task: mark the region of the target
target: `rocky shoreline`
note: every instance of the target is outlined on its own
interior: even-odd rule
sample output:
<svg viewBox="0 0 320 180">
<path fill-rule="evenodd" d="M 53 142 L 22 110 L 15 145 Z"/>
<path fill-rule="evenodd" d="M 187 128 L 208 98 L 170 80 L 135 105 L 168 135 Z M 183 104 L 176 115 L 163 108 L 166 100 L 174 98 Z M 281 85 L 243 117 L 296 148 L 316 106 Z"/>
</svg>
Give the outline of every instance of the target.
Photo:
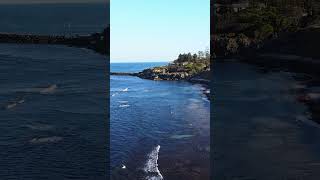
<svg viewBox="0 0 320 180">
<path fill-rule="evenodd" d="M 213 35 L 214 55 L 218 60 L 228 58 L 236 58 L 240 60 L 247 60 L 256 61 L 268 63 L 280 63 L 301 64 L 311 66 L 320 66 L 320 58 L 319 49 L 317 44 L 320 40 L 320 28 L 311 26 L 307 28 L 301 29 L 295 32 L 288 32 L 279 34 L 278 37 L 275 37 L 263 40 L 259 40 L 245 36 L 244 34 L 238 33 L 229 33 Z"/>
<path fill-rule="evenodd" d="M 143 72 L 136 73 L 118 72 L 111 72 L 110 75 L 121 76 L 135 76 L 144 79 L 159 81 L 163 80 L 166 81 L 185 81 L 189 82 L 193 84 L 199 84 L 203 87 L 202 92 L 208 99 L 208 100 L 212 100 L 212 97 L 210 91 L 210 80 L 206 79 L 195 78 L 191 78 L 187 79 L 181 78 L 181 74 L 178 73 L 174 75 L 160 75 L 160 77 L 166 77 L 163 79 L 156 75 L 145 74 L 146 70 L 145 72 L 141 71 Z M 148 69 L 147 72 L 150 72 L 150 69 Z"/>
<path fill-rule="evenodd" d="M 206 69 L 206 70 L 199 73 L 193 75 L 181 70 L 182 71 L 168 71 L 168 66 L 162 66 L 160 67 L 149 68 L 137 73 L 119 72 L 111 72 L 110 75 L 125 76 L 134 76 L 138 77 L 142 79 L 145 79 L 157 81 L 185 81 L 189 82 L 193 84 L 199 84 L 203 87 L 202 91 L 205 96 L 211 101 L 212 97 L 210 93 L 210 73 L 211 73 L 210 69 Z"/>
<path fill-rule="evenodd" d="M 305 74 L 312 77 L 313 86 L 317 86 L 320 79 L 320 56 L 318 43 L 320 40 L 320 9 L 310 8 L 316 5 L 320 5 L 317 1 L 303 7 L 292 1 L 291 8 L 276 3 L 264 4 L 261 0 L 261 3 L 255 4 L 249 1 L 247 6 L 237 11 L 226 11 L 220 8 L 216 9 L 215 16 L 217 24 L 214 34 L 212 34 L 213 52 L 216 61 L 221 62 L 232 59 L 236 61 L 252 64 L 258 66 L 264 71 L 285 71 Z M 301 90 L 298 100 L 307 104 L 310 108 L 313 114 L 320 118 L 320 90 L 315 92 L 307 84 Z M 228 9 L 228 2 L 221 5 Z"/>
<path fill-rule="evenodd" d="M 250 38 L 240 33 L 227 33 L 214 35 L 214 53 L 216 56 L 215 61 L 223 62 L 232 59 L 233 60 L 258 66 L 264 71 L 283 71 L 306 74 L 313 80 L 306 82 L 303 86 L 299 88 L 299 94 L 297 100 L 306 104 L 311 113 L 312 119 L 316 122 L 320 123 L 320 88 L 314 88 L 320 86 L 320 59 L 319 48 L 317 45 L 320 40 L 320 26 L 310 25 L 310 26 L 298 29 L 294 32 L 283 32 L 274 37 L 258 41 L 258 39 Z"/>
<path fill-rule="evenodd" d="M 189 53 L 185 54 L 180 54 L 177 59 L 167 65 L 145 69 L 140 72 L 136 73 L 120 72 L 111 72 L 111 75 L 126 76 L 135 76 L 144 79 L 152 80 L 157 81 L 185 81 L 189 82 L 193 84 L 200 84 L 203 88 L 203 92 L 209 100 L 213 99 L 210 93 L 210 80 L 212 76 L 210 68 L 210 54 L 209 49 L 205 51 L 199 51 L 198 54 L 193 54 Z"/>
</svg>

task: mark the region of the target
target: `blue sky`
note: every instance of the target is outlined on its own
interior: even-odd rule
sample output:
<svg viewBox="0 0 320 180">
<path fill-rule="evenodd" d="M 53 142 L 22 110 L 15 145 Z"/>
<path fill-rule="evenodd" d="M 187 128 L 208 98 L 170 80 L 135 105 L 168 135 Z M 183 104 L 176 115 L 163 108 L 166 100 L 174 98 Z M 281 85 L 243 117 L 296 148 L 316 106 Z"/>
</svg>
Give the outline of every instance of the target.
<svg viewBox="0 0 320 180">
<path fill-rule="evenodd" d="M 210 0 L 111 0 L 110 3 L 111 12 L 110 17 L 111 35 L 111 62 L 120 62 L 161 61 L 171 61 L 175 59 L 179 53 L 192 52 L 196 52 L 200 50 L 204 50 L 210 46 Z"/>
</svg>

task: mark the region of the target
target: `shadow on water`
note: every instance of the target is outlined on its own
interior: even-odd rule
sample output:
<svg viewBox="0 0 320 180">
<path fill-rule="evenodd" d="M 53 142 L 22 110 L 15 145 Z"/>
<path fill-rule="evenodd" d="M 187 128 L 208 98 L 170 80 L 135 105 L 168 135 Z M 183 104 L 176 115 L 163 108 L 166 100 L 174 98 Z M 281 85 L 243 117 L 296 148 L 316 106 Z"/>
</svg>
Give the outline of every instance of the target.
<svg viewBox="0 0 320 180">
<path fill-rule="evenodd" d="M 310 115 L 310 111 L 305 103 L 299 101 L 299 97 L 311 89 L 308 83 L 316 76 L 301 72 L 296 72 L 289 68 L 270 67 L 251 65 L 234 61 L 227 61 L 225 62 L 216 62 L 214 74 L 214 92 L 215 98 L 213 103 L 214 109 L 213 130 L 213 152 L 214 158 L 213 177 L 217 179 L 257 179 L 261 180 L 276 179 L 317 179 L 320 175 L 318 170 L 320 166 L 320 146 L 317 140 L 320 136 L 320 127 Z"/>
</svg>

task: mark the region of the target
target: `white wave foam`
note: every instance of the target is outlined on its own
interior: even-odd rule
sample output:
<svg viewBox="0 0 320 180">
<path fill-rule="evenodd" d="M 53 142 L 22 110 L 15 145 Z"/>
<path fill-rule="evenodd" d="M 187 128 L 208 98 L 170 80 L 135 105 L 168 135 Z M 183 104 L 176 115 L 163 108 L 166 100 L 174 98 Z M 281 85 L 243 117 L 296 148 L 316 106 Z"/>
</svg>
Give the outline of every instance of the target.
<svg viewBox="0 0 320 180">
<path fill-rule="evenodd" d="M 24 126 L 33 130 L 37 130 L 44 131 L 48 130 L 53 129 L 53 126 L 52 125 L 40 124 L 35 124 L 31 125 L 26 125 Z"/>
<path fill-rule="evenodd" d="M 157 163 L 159 155 L 160 145 L 159 145 L 155 147 L 149 155 L 148 153 L 148 159 L 145 165 L 144 170 L 148 175 L 147 174 L 146 180 L 163 180 L 163 177 L 158 168 L 158 163 Z"/>
<path fill-rule="evenodd" d="M 24 103 L 26 101 L 23 99 L 19 100 L 18 99 L 17 103 L 20 104 Z"/>
<path fill-rule="evenodd" d="M 207 101 L 205 102 L 210 102 L 207 97 L 203 97 L 202 100 Z"/>
<path fill-rule="evenodd" d="M 5 109 L 11 109 L 17 106 L 17 103 L 15 101 L 14 103 L 10 103 L 5 106 Z"/>
<path fill-rule="evenodd" d="M 48 86 L 42 87 L 26 88 L 22 89 L 18 89 L 16 90 L 17 92 L 32 93 L 48 94 L 51 94 L 55 92 L 58 87 L 56 84 L 53 84 Z"/>
<path fill-rule="evenodd" d="M 47 87 L 41 89 L 40 92 L 40 93 L 45 94 L 53 93 L 57 88 L 57 86 L 58 85 L 54 84 L 52 85 L 51 85 Z"/>
<path fill-rule="evenodd" d="M 121 108 L 130 107 L 130 105 L 126 104 L 122 104 L 118 106 Z"/>
<path fill-rule="evenodd" d="M 64 138 L 56 136 L 51 136 L 53 137 L 36 138 L 31 139 L 29 142 L 33 144 L 48 143 L 54 143 L 62 140 Z"/>
<path fill-rule="evenodd" d="M 127 101 L 117 101 L 122 104 L 127 104 L 129 102 Z"/>
<path fill-rule="evenodd" d="M 122 89 L 116 90 L 118 91 L 110 95 L 113 97 L 117 95 L 121 92 L 127 92 L 128 90 L 128 88 L 124 88 L 126 89 Z"/>
<path fill-rule="evenodd" d="M 169 138 L 174 139 L 181 139 L 190 138 L 194 136 L 195 135 L 188 134 L 184 134 L 182 135 L 173 135 Z"/>
<path fill-rule="evenodd" d="M 11 102 L 5 105 L 4 108 L 6 109 L 10 109 L 14 108 L 19 104 L 21 104 L 25 102 L 25 100 L 23 99 L 19 99 L 17 100 L 13 101 L 15 102 Z"/>
</svg>

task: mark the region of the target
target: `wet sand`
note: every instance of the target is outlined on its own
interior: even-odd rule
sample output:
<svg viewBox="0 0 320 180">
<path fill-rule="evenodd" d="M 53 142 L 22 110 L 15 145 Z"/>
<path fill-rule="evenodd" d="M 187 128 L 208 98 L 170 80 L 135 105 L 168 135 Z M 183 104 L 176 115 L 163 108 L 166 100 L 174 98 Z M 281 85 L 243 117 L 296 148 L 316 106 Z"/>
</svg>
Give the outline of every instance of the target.
<svg viewBox="0 0 320 180">
<path fill-rule="evenodd" d="M 298 99 L 310 90 L 308 84 L 312 78 L 310 75 L 303 73 L 295 73 L 282 69 L 267 70 L 258 66 L 251 65 L 234 61 L 227 61 L 225 62 L 215 62 L 213 85 L 214 89 L 212 129 L 212 141 L 214 149 L 212 149 L 213 159 L 213 178 L 220 180 L 238 179 L 279 180 L 295 179 L 312 180 L 317 180 L 320 176 L 320 145 L 319 141 L 320 135 L 320 128 L 307 103 Z"/>
</svg>

